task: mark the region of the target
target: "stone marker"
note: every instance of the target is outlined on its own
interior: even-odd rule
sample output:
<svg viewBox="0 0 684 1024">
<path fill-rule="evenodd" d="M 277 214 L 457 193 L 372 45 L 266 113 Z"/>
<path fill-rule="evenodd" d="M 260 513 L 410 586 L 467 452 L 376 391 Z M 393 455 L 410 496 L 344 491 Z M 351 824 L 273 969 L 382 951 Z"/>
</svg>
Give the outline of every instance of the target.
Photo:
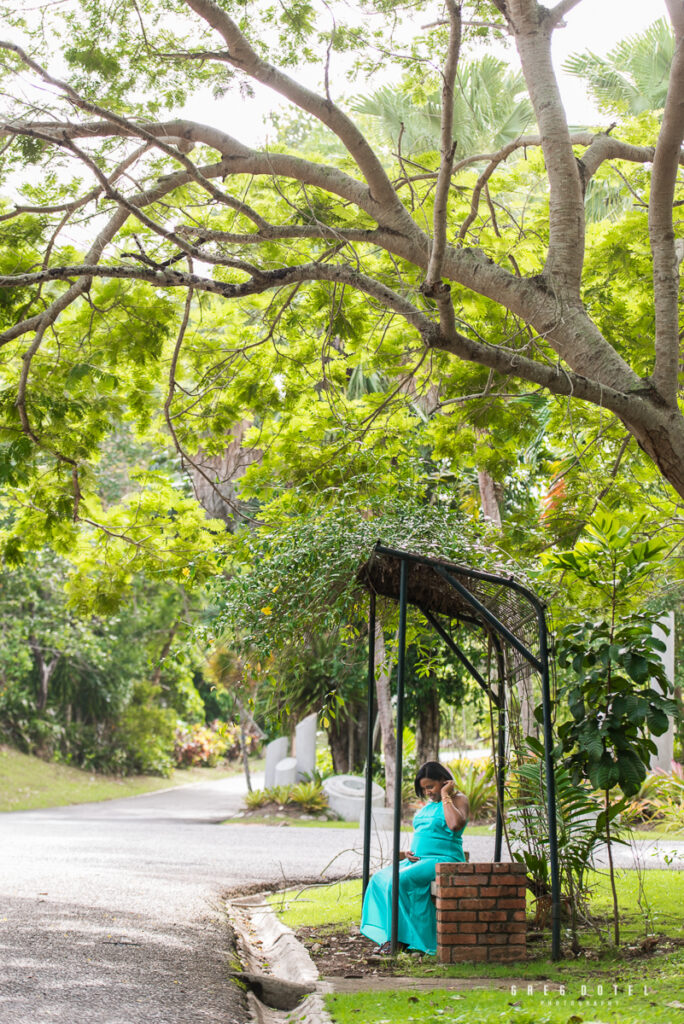
<svg viewBox="0 0 684 1024">
<path fill-rule="evenodd" d="M 276 767 L 278 763 L 287 757 L 289 743 L 287 737 L 280 737 L 267 744 L 265 752 L 265 773 L 264 788 L 270 788 L 275 785 Z"/>
<path fill-rule="evenodd" d="M 286 786 L 296 784 L 297 764 L 295 757 L 287 757 L 278 762 L 275 769 L 275 786 Z"/>
<path fill-rule="evenodd" d="M 362 776 L 342 775 L 327 777 L 323 782 L 323 789 L 328 799 L 329 806 L 341 819 L 349 821 L 363 821 L 363 811 L 365 803 L 365 780 Z M 374 809 L 384 809 L 384 789 L 376 783 L 372 783 L 372 789 L 371 802 Z M 391 821 L 394 813 L 388 808 Z"/>
<path fill-rule="evenodd" d="M 315 768 L 316 760 L 316 748 L 317 714 L 313 713 L 297 724 L 295 731 L 295 751 L 297 771 L 297 782 L 311 776 Z"/>
</svg>

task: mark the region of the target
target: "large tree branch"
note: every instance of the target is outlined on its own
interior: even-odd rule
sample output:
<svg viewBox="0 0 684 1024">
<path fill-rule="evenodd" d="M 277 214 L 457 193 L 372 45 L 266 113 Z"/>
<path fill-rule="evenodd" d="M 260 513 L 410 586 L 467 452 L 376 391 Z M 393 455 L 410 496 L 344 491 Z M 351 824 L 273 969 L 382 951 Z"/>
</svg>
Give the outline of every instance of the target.
<svg viewBox="0 0 684 1024">
<path fill-rule="evenodd" d="M 161 269 L 97 265 L 79 265 L 49 268 L 38 272 L 0 277 L 0 288 L 27 286 L 41 281 L 68 280 L 72 277 L 107 278 L 142 281 L 158 287 L 191 288 L 230 299 L 237 299 L 305 281 L 325 281 L 347 285 L 366 294 L 385 308 L 401 316 L 418 331 L 428 346 L 451 352 L 463 359 L 485 365 L 502 374 L 512 375 L 549 388 L 554 394 L 569 395 L 602 405 L 619 414 L 627 414 L 635 397 L 559 366 L 533 360 L 516 350 L 473 339 L 451 327 L 439 325 L 405 298 L 380 282 L 346 265 L 315 262 L 264 272 L 259 278 L 237 284 L 216 281 L 169 267 Z"/>
<path fill-rule="evenodd" d="M 684 137 L 684 2 L 680 0 L 666 0 L 675 31 L 676 42 L 662 124 L 654 155 L 649 206 L 649 236 L 652 255 L 656 328 L 655 350 L 656 354 L 653 378 L 654 386 L 667 404 L 674 408 L 677 404 L 679 360 L 679 262 L 676 251 L 672 210 L 681 148 Z"/>
<path fill-rule="evenodd" d="M 453 0 L 446 0 L 450 24 L 448 51 L 443 73 L 440 149 L 440 163 L 435 192 L 433 215 L 433 242 L 426 277 L 425 285 L 428 291 L 440 283 L 444 255 L 446 248 L 448 201 L 455 150 L 453 139 L 454 87 L 458 64 L 461 39 L 461 7 Z"/>
<path fill-rule="evenodd" d="M 66 139 L 112 137 L 151 139 L 176 158 L 183 155 L 173 147 L 166 147 L 164 138 L 179 139 L 189 143 L 204 144 L 221 152 L 221 163 L 197 166 L 186 157 L 182 160 L 187 172 L 173 172 L 176 188 L 193 180 L 207 189 L 217 202 L 232 206 L 235 200 L 210 184 L 212 178 L 241 173 L 262 176 L 279 176 L 320 188 L 354 204 L 390 230 L 408 230 L 415 238 L 423 235 L 402 206 L 402 215 L 395 217 L 395 209 L 389 210 L 375 199 L 367 185 L 335 167 L 280 153 L 254 150 L 216 128 L 184 119 L 179 119 L 158 124 L 144 124 L 120 119 L 116 124 L 107 120 L 80 123 L 28 122 L 0 122 L 0 135 L 31 135 L 56 143 Z M 172 175 L 166 175 L 161 181 L 171 180 Z"/>
<path fill-rule="evenodd" d="M 379 159 L 364 136 L 350 118 L 328 99 L 313 92 L 259 57 L 228 13 L 212 0 L 185 0 L 185 2 L 223 37 L 229 49 L 227 56 L 231 64 L 258 81 L 284 96 L 299 108 L 311 114 L 324 124 L 338 137 L 355 161 L 365 178 L 375 201 L 388 207 L 398 219 L 410 218 L 400 201 Z"/>
<path fill-rule="evenodd" d="M 554 26 L 559 26 L 563 21 L 565 15 L 583 0 L 561 0 L 551 9 L 549 17 Z"/>
<path fill-rule="evenodd" d="M 514 33 L 523 73 L 540 131 L 550 190 L 549 243 L 545 272 L 561 300 L 571 304 L 578 304 L 584 253 L 584 201 L 582 185 L 551 57 L 551 36 L 554 25 L 548 11 L 533 0 L 508 0 L 505 5 Z"/>
</svg>

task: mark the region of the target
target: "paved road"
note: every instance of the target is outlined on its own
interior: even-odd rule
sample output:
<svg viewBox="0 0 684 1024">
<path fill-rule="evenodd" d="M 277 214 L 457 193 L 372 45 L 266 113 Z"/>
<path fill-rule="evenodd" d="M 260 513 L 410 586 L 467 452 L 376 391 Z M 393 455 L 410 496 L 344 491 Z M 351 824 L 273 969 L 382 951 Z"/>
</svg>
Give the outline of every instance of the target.
<svg viewBox="0 0 684 1024">
<path fill-rule="evenodd" d="M 242 780 L 232 779 L 128 799 L 47 810 L 0 815 L 0 1024 L 140 1024 L 231 1024 L 245 1020 L 240 992 L 224 977 L 232 952 L 232 939 L 219 899 L 224 891 L 253 883 L 317 875 L 346 844 L 351 833 L 339 831 L 316 832 L 316 842 L 306 841 L 307 830 L 217 825 L 241 806 Z M 342 873 L 355 859 L 334 865 Z"/>
<path fill-rule="evenodd" d="M 234 778 L 134 798 L 41 811 L 0 814 L 0 1024 L 239 1024 L 246 1019 L 240 993 L 225 978 L 234 947 L 221 904 L 221 894 L 257 884 L 318 877 L 323 870 L 331 877 L 359 871 L 359 832 L 355 831 L 217 824 L 240 808 L 243 780 Z M 645 866 L 663 867 L 671 849 L 677 854 L 676 866 L 684 866 L 684 844 L 666 844 L 655 859 L 643 849 Z M 492 858 L 492 839 L 471 836 L 466 843 L 473 860 Z M 631 854 L 620 851 L 620 863 L 631 863 Z"/>
</svg>

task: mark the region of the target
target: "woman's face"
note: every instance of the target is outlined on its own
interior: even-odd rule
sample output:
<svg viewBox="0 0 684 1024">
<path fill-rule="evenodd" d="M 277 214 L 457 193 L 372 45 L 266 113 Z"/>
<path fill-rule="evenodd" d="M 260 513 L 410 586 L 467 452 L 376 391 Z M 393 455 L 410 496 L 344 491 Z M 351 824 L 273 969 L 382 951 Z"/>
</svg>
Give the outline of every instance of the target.
<svg viewBox="0 0 684 1024">
<path fill-rule="evenodd" d="M 424 799 L 434 801 L 439 801 L 441 797 L 441 791 L 446 782 L 423 777 L 419 781 L 419 785 Z"/>
</svg>

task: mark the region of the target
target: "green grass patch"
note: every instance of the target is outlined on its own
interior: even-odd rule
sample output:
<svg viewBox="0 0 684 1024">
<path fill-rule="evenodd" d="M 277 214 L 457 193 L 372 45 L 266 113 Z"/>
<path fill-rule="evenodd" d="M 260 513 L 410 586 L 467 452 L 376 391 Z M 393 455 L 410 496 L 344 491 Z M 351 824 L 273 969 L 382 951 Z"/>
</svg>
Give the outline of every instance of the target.
<svg viewBox="0 0 684 1024">
<path fill-rule="evenodd" d="M 616 885 L 621 915 L 621 946 L 617 951 L 612 948 L 612 896 L 608 876 L 594 871 L 591 876 L 592 893 L 591 910 L 596 920 L 596 929 L 582 929 L 579 939 L 584 953 L 575 959 L 570 958 L 557 962 L 550 961 L 550 931 L 543 932 L 540 941 L 528 943 L 528 960 L 521 964 L 508 965 L 466 964 L 442 965 L 435 958 L 425 957 L 421 960 L 402 955 L 397 962 L 399 973 L 413 977 L 514 978 L 565 980 L 586 977 L 588 971 L 599 976 L 610 976 L 619 968 L 621 977 L 637 981 L 643 976 L 644 962 L 642 957 L 634 958 L 641 944 L 652 934 L 663 935 L 675 940 L 684 940 L 684 871 L 650 870 L 641 873 L 626 870 L 617 872 Z M 359 923 L 361 914 L 361 880 L 352 880 L 328 885 L 287 890 L 270 896 L 269 900 L 280 917 L 291 928 L 328 926 L 342 932 Z M 665 976 L 684 965 L 684 950 L 664 947 L 662 951 L 657 948 L 657 957 L 646 961 L 649 972 L 662 967 Z M 528 893 L 528 914 L 534 914 L 534 898 Z M 566 931 L 562 941 L 569 944 L 570 936 Z"/>
<path fill-rule="evenodd" d="M 591 981 L 563 986 L 539 983 L 528 986 L 513 985 L 502 988 L 486 987 L 474 989 L 385 992 L 369 992 L 326 996 L 326 1005 L 336 1024 L 357 1024 L 361 1021 L 379 1024 L 502 1024 L 576 1024 L 589 1021 L 622 1024 L 684 1024 L 684 1004 L 679 1002 L 671 986 L 658 981 L 632 986 Z"/>
<path fill-rule="evenodd" d="M 316 926 L 334 925 L 341 929 L 346 928 L 360 921 L 361 911 L 361 880 L 353 880 L 344 882 L 286 890 L 269 896 L 268 900 L 284 923 L 294 929 L 304 926 Z"/>
<path fill-rule="evenodd" d="M 262 815 L 254 814 L 247 817 L 232 817 L 220 823 L 224 825 L 264 825 L 280 827 L 317 828 L 352 829 L 358 831 L 360 823 L 335 820 L 305 820 L 292 816 Z"/>
<path fill-rule="evenodd" d="M 8 747 L 0 747 L 0 811 L 30 810 L 128 797 L 203 781 L 210 781 L 236 774 L 237 769 L 224 767 L 175 770 L 169 778 L 151 776 L 138 776 L 120 777 L 95 774 L 69 766 L 48 762 Z"/>
</svg>

